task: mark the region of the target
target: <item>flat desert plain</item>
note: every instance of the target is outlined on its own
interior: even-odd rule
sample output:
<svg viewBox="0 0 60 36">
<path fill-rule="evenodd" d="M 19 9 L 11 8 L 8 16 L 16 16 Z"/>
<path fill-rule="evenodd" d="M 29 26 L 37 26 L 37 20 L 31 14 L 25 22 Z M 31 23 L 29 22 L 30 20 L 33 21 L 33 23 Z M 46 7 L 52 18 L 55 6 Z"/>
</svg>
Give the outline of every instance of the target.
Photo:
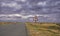
<svg viewBox="0 0 60 36">
<path fill-rule="evenodd" d="M 28 35 L 31 36 L 60 36 L 60 23 L 35 23 L 27 22 L 26 24 L 28 32 Z"/>
</svg>

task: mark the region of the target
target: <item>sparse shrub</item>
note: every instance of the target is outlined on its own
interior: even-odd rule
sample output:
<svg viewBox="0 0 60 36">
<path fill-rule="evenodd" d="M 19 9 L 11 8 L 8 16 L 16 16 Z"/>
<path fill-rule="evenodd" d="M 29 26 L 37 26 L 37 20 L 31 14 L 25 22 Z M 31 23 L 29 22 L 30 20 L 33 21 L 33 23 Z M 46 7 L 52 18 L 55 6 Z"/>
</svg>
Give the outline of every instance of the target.
<svg viewBox="0 0 60 36">
<path fill-rule="evenodd" d="M 60 23 L 58 23 L 56 24 L 60 26 Z"/>
</svg>

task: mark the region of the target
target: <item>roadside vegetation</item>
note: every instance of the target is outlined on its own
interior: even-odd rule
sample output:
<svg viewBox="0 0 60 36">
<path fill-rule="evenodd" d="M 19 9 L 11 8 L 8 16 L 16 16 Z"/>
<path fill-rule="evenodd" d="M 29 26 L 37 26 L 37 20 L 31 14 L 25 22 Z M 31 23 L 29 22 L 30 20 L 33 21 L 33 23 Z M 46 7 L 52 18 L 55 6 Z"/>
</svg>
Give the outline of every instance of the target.
<svg viewBox="0 0 60 36">
<path fill-rule="evenodd" d="M 21 24 L 21 22 L 0 22 L 0 25 L 12 24 Z"/>
<path fill-rule="evenodd" d="M 60 36 L 60 23 L 43 23 L 45 22 L 39 23 L 35 23 L 27 22 L 26 24 L 28 32 L 28 35 L 31 36 Z"/>
</svg>

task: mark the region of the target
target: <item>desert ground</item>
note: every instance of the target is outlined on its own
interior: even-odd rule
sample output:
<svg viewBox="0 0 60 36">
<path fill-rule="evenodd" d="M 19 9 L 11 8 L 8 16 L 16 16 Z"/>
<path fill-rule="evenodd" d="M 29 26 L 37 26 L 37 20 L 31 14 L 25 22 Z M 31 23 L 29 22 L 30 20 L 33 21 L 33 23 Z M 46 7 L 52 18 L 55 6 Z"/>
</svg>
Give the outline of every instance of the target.
<svg viewBox="0 0 60 36">
<path fill-rule="evenodd" d="M 28 35 L 31 36 L 60 36 L 60 23 L 49 23 L 45 22 L 44 24 L 44 22 L 40 23 L 35 23 L 27 22 L 26 24 L 28 32 Z"/>
</svg>

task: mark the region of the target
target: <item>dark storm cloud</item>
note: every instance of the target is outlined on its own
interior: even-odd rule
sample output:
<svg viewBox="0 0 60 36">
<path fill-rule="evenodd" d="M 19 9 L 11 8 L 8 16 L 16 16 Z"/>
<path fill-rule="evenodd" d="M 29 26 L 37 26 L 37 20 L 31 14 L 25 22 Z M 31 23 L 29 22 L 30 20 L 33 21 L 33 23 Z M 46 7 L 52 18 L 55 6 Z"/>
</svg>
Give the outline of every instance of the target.
<svg viewBox="0 0 60 36">
<path fill-rule="evenodd" d="M 50 20 L 50 21 L 57 21 L 57 20 L 60 21 L 59 19 L 60 19 L 60 16 L 59 16 L 60 15 L 60 0 L 0 0 L 0 14 L 21 14 L 21 15 L 25 15 L 26 16 L 26 15 L 35 15 L 35 14 L 39 14 L 39 15 L 42 14 L 42 15 L 48 15 L 50 18 L 47 17 L 45 16 L 45 17 L 40 18 L 41 19 L 43 18 L 44 20 L 41 21 L 49 21 Z M 14 19 L 17 20 L 17 18 Z M 13 19 L 13 17 L 11 19 Z M 3 18 L 0 18 L 3 19 Z M 24 16 L 23 17 L 24 17 Z M 10 19 L 10 18 L 9 19 Z M 54 18 L 54 19 L 53 18 Z M 53 20 L 52 20 L 53 19 Z"/>
<path fill-rule="evenodd" d="M 3 7 L 1 6 L 3 10 L 2 11 L 4 12 L 4 11 L 11 11 L 11 13 L 12 13 L 16 11 L 16 12 L 18 11 L 19 14 L 21 12 L 21 10 L 25 10 L 25 11 L 36 11 L 35 13 L 39 12 L 43 14 L 43 13 L 49 13 L 50 14 L 50 13 L 59 13 L 60 9 L 59 9 L 60 7 L 57 6 L 60 6 L 60 5 L 59 5 L 60 3 L 59 3 L 60 1 L 59 0 L 27 0 L 26 2 L 22 2 L 20 1 L 21 3 L 16 2 L 16 0 L 14 1 L 5 0 L 6 2 L 3 2 L 1 3 L 2 5 L 5 3 L 5 5 Z M 15 3 L 15 5 L 13 5 Z M 13 5 L 12 7 L 11 5 Z M 16 5 L 18 5 L 17 7 Z M 22 6 L 22 8 L 20 8 Z M 5 7 L 5 9 L 3 9 Z M 9 12 L 7 12 L 8 14 Z M 9 9 L 9 10 L 6 10 Z M 14 11 L 14 10 L 16 10 Z M 4 1 L 4 0 L 3 0 Z M 12 3 L 13 2 L 13 3 Z M 10 4 L 10 5 L 9 5 Z M 19 11 L 18 10 L 19 10 Z"/>
</svg>

